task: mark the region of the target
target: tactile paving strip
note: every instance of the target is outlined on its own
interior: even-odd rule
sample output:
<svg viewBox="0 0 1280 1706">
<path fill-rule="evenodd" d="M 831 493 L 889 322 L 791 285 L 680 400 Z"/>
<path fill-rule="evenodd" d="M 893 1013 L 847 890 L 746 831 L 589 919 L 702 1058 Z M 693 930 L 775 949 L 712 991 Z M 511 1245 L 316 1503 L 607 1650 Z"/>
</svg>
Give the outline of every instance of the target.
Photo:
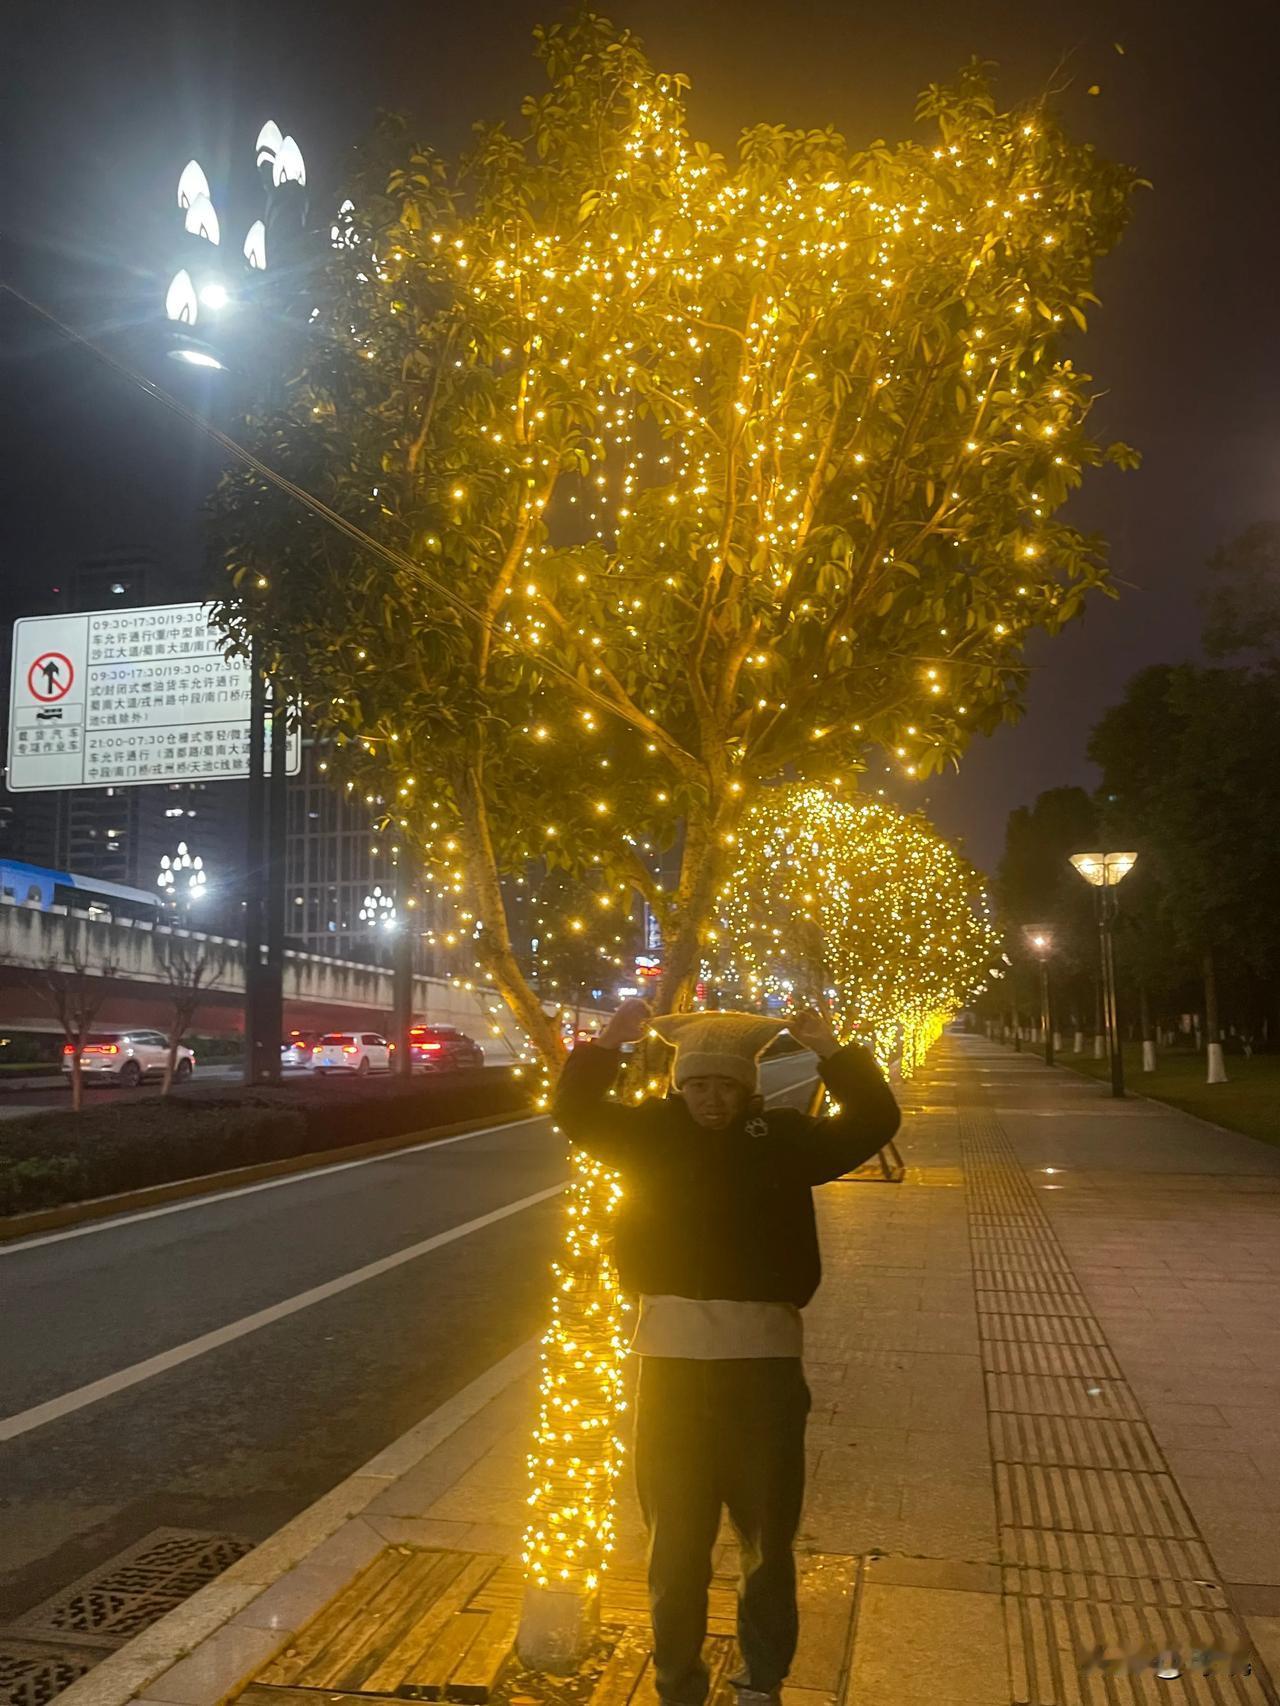
<svg viewBox="0 0 1280 1706">
<path fill-rule="evenodd" d="M 1055 1464 L 1073 1467 L 1127 1469 L 1160 1473 L 1165 1465 L 1154 1437 L 1145 1422 L 1091 1418 L 1087 1423 L 1071 1417 L 996 1412 L 990 1417 L 994 1459 L 998 1462 Z"/>
<path fill-rule="evenodd" d="M 1171 1475 L 1140 1472 L 996 1463 L 996 1488 L 999 1519 L 1005 1525 L 1194 1540 L 1198 1531 Z"/>
<path fill-rule="evenodd" d="M 1143 1413 L 1135 1397 L 1123 1381 L 997 1373 L 988 1371 L 986 1378 L 989 1410 L 1029 1414 L 1046 1414 L 1091 1419 L 1096 1416 L 1141 1420 Z"/>
<path fill-rule="evenodd" d="M 1104 1342 L 1101 1328 L 1092 1317 L 1081 1318 L 1019 1315 L 1003 1316 L 988 1313 L 980 1317 L 979 1328 L 984 1341 L 1005 1341 L 1065 1345 L 1092 1345 Z"/>
<path fill-rule="evenodd" d="M 1210 1610 L 1052 1598 L 1006 1597 L 1004 1603 L 1013 1698 L 1021 1706 L 1143 1706 L 1174 1699 L 1182 1706 L 1267 1706 L 1274 1698 L 1263 1679 L 1252 1667 L 1252 1657 L 1243 1639 L 1223 1641 L 1221 1613 Z"/>
<path fill-rule="evenodd" d="M 1093 1376 L 1114 1380 L 1122 1377 L 1116 1359 L 1104 1345 L 1063 1346 L 1000 1340 L 993 1340 L 983 1347 L 983 1367 L 994 1373 L 1023 1373 L 1059 1376 Z"/>
<path fill-rule="evenodd" d="M 1245 1630 L 1226 1602 L 1213 1561 L 1055 1234 L 1002 1129 L 990 1113 L 959 1108 L 981 1352 L 995 1470 L 1007 1642 L 1014 1701 L 1021 1706 L 1123 1706 L 1175 1699 L 1189 1706 L 1276 1706 L 1280 1698 L 1252 1656 Z"/>
</svg>

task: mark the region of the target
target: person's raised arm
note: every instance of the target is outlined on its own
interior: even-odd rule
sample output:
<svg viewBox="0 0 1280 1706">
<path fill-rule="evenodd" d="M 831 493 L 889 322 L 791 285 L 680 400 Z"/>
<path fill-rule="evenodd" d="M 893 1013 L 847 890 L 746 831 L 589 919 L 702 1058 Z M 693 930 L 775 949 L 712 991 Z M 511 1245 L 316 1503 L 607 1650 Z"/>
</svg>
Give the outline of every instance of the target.
<svg viewBox="0 0 1280 1706">
<path fill-rule="evenodd" d="M 624 1167 L 640 1118 L 638 1110 L 609 1098 L 621 1062 L 620 1051 L 626 1043 L 638 1041 L 646 1032 L 650 1017 L 649 1005 L 638 997 L 623 1002 L 594 1041 L 577 1046 L 566 1061 L 554 1094 L 552 1117 L 573 1144 L 584 1149 L 609 1166 Z"/>
<path fill-rule="evenodd" d="M 819 1056 L 821 1076 L 840 1112 L 832 1117 L 801 1118 L 794 1140 L 797 1159 L 806 1182 L 815 1185 L 835 1179 L 866 1162 L 894 1137 L 902 1120 L 893 1092 L 870 1051 L 855 1043 L 842 1046 L 826 1020 L 811 1008 L 787 1023 L 792 1036 Z"/>
</svg>

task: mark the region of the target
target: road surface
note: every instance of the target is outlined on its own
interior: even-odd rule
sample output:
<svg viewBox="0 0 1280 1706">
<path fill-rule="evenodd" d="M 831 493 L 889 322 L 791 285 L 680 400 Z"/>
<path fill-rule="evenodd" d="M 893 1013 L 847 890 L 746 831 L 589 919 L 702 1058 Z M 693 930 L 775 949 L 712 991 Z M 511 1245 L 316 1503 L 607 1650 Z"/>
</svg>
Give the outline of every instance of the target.
<svg viewBox="0 0 1280 1706">
<path fill-rule="evenodd" d="M 559 1191 L 566 1174 L 563 1145 L 541 1117 L 497 1124 L 484 1132 L 0 1247 L 0 1622 L 14 1617 L 160 1525 L 262 1539 L 544 1325 L 547 1265 L 561 1225 Z M 804 1094 L 813 1082 L 813 1057 L 799 1054 L 765 1067 L 770 1095 Z"/>
<path fill-rule="evenodd" d="M 0 1080 L 0 1119 L 71 1107 L 70 1082 L 57 1073 L 29 1080 L 20 1079 Z M 85 1085 L 85 1106 L 114 1105 L 120 1101 L 153 1099 L 161 1093 L 161 1081 L 153 1080 L 131 1091 L 112 1085 Z M 243 1067 L 238 1062 L 229 1064 L 217 1063 L 197 1067 L 196 1078 L 199 1083 L 237 1084 L 243 1080 Z"/>
<path fill-rule="evenodd" d="M 32 1080 L 0 1081 L 0 1120 L 27 1114 L 67 1109 L 71 1106 L 69 1081 L 56 1074 Z M 282 1082 L 312 1096 L 323 1096 L 321 1085 L 341 1085 L 346 1095 L 366 1084 L 372 1086 L 389 1080 L 391 1073 L 374 1071 L 363 1081 L 352 1073 L 337 1073 L 318 1078 L 305 1068 L 283 1068 Z M 85 1107 L 113 1106 L 123 1102 L 155 1099 L 163 1093 L 160 1079 L 154 1079 L 131 1091 L 112 1084 L 85 1084 Z M 233 1085 L 243 1083 L 243 1066 L 241 1062 L 198 1064 L 192 1083 L 197 1087 L 208 1085 Z M 493 1060 L 485 1070 L 497 1070 L 510 1062 Z M 416 1079 L 427 1075 L 415 1071 Z M 441 1076 L 455 1076 L 453 1071 Z"/>
</svg>

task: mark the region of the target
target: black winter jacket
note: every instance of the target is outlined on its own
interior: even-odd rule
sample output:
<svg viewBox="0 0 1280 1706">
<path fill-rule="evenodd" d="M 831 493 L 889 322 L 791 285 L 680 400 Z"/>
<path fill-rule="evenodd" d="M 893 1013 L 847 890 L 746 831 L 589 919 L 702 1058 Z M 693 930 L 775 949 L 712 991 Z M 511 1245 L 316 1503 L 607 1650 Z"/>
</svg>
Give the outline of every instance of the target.
<svg viewBox="0 0 1280 1706">
<path fill-rule="evenodd" d="M 822 1062 L 820 1073 L 841 1110 L 839 1116 L 813 1118 L 793 1108 L 774 1107 L 720 1131 L 697 1126 L 679 1094 L 628 1105 L 608 1098 L 620 1064 L 620 1053 L 587 1042 L 575 1048 L 563 1069 L 554 1100 L 554 1118 L 570 1139 L 621 1175 L 624 1194 L 616 1223 L 615 1253 L 622 1286 L 630 1293 L 807 1304 L 818 1287 L 821 1271 L 811 1188 L 846 1173 L 874 1155 L 898 1131 L 900 1116 L 894 1096 L 870 1053 L 857 1045 L 845 1046 Z"/>
</svg>

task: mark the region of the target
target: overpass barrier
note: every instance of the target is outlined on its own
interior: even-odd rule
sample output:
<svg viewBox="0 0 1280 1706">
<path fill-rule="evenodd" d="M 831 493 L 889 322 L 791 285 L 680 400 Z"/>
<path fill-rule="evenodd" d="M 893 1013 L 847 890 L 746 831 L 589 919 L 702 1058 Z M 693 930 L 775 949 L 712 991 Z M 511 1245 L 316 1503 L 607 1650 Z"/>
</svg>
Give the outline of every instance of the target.
<svg viewBox="0 0 1280 1706">
<path fill-rule="evenodd" d="M 239 940 L 148 921 L 94 919 L 61 907 L 42 909 L 5 900 L 0 903 L 0 1021 L 14 1028 L 51 1029 L 50 1015 L 38 1002 L 40 974 L 52 970 L 104 980 L 108 988 L 95 1023 L 104 1030 L 131 1024 L 165 1028 L 172 999 L 171 969 L 203 962 L 202 1002 L 189 1028 L 198 1034 L 233 1035 L 243 1032 L 245 947 Z M 285 949 L 283 973 L 286 1030 L 325 1031 L 355 1026 L 386 1031 L 393 1015 L 393 981 L 391 969 Z M 417 1022 L 454 1026 L 479 1041 L 492 1061 L 516 1058 L 523 1033 L 495 988 L 420 976 L 414 978 L 414 1015 Z M 582 1008 L 583 1024 L 606 1015 Z"/>
</svg>

